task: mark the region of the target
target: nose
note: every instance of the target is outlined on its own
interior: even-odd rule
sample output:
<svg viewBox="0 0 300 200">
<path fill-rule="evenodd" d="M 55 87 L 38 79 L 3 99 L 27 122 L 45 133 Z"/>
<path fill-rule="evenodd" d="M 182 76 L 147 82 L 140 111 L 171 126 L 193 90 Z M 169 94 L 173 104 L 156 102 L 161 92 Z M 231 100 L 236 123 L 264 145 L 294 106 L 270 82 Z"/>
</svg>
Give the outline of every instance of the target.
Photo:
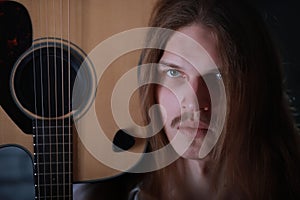
<svg viewBox="0 0 300 200">
<path fill-rule="evenodd" d="M 208 111 L 210 108 L 211 103 L 210 102 L 210 97 L 209 92 L 204 80 L 200 77 L 196 77 L 194 78 L 189 80 L 184 88 L 182 88 L 181 106 L 184 112 L 185 111 L 190 112 L 201 111 Z"/>
</svg>

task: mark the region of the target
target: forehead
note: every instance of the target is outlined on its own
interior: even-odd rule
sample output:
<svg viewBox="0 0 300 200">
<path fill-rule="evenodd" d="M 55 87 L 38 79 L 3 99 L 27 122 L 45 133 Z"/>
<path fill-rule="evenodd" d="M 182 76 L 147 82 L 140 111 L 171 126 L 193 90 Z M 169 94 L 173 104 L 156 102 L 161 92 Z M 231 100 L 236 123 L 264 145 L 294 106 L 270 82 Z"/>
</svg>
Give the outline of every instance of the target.
<svg viewBox="0 0 300 200">
<path fill-rule="evenodd" d="M 210 70 L 217 67 L 215 63 L 218 63 L 217 48 L 216 43 L 216 39 L 211 31 L 206 28 L 204 28 L 199 24 L 193 24 L 188 26 L 178 29 L 171 37 L 167 43 L 163 57 L 160 59 L 165 61 L 165 60 L 169 61 L 171 60 L 175 62 L 180 62 L 177 64 L 184 64 L 183 62 L 189 63 L 193 66 L 197 68 L 200 73 L 205 73 L 205 71 Z"/>
</svg>

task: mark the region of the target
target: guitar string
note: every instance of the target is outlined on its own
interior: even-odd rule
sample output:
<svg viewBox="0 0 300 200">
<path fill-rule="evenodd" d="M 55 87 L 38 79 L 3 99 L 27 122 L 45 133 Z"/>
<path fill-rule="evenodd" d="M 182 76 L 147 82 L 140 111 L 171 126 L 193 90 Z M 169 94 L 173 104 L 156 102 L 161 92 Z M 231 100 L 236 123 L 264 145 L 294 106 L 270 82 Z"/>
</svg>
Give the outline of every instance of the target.
<svg viewBox="0 0 300 200">
<path fill-rule="evenodd" d="M 60 12 L 61 12 L 61 45 L 61 70 L 62 76 L 61 74 L 62 82 L 62 92 L 61 90 L 62 98 L 62 116 L 65 112 L 64 111 L 64 74 L 63 67 L 64 69 L 63 60 L 63 4 L 62 0 L 60 0 L 61 6 Z M 64 140 L 64 134 L 65 130 L 64 125 L 64 119 L 62 119 L 62 140 Z M 64 145 L 62 144 L 63 150 L 62 159 L 63 157 L 62 161 L 66 160 L 65 159 Z M 65 196 L 64 175 L 63 178 L 63 188 L 62 193 L 63 191 L 63 196 Z M 63 166 L 63 172 L 64 170 L 64 164 Z"/>
<path fill-rule="evenodd" d="M 68 57 L 67 73 L 67 82 L 68 90 L 65 92 L 69 92 L 68 93 L 67 97 L 66 95 L 68 107 L 67 113 L 71 112 L 71 107 L 70 100 L 71 102 L 70 93 L 70 75 L 71 71 L 70 62 L 71 62 L 70 57 L 70 4 L 69 0 L 67 2 L 67 47 Z M 68 122 L 66 126 L 67 127 L 67 131 L 65 133 L 65 125 L 64 123 L 63 142 L 63 161 L 65 164 L 66 159 L 65 157 L 65 153 L 69 154 L 68 155 L 68 171 L 70 170 L 70 140 L 70 117 L 67 118 Z M 67 173 L 66 170 L 66 166 L 64 163 L 63 168 L 63 183 L 64 187 L 63 192 L 64 190 L 64 196 L 66 196 L 66 188 L 68 193 L 67 195 L 70 199 L 71 197 L 70 191 L 71 193 L 70 186 L 70 176 L 68 172 Z M 67 147 L 66 147 L 65 134 L 68 134 L 68 139 L 67 143 L 69 146 Z M 66 176 L 68 173 L 69 177 L 67 181 L 66 179 Z"/>
<path fill-rule="evenodd" d="M 58 140 L 58 121 L 57 117 L 58 113 L 58 107 L 57 98 L 58 100 L 57 93 L 57 63 L 56 59 L 57 57 L 56 42 L 54 42 L 54 87 L 55 111 L 55 140 L 54 144 L 57 144 Z M 52 1 L 53 5 L 54 21 L 54 39 L 56 36 L 56 23 L 55 0 Z M 58 167 L 56 167 L 56 194 L 60 193 L 58 191 Z M 54 161 L 58 162 L 58 149 L 56 145 L 55 148 L 55 154 L 56 160 Z"/>
<path fill-rule="evenodd" d="M 41 70 L 41 91 L 42 105 L 41 103 L 42 111 L 42 116 L 43 118 L 46 117 L 46 112 L 47 106 L 46 108 L 47 97 L 45 96 L 46 92 L 45 90 L 47 86 L 47 78 L 44 74 L 48 72 L 43 70 L 46 70 L 43 65 L 45 65 L 45 59 L 43 50 L 43 46 L 41 46 L 41 64 L 40 66 Z M 46 161 L 46 148 L 45 144 L 46 138 L 46 120 L 43 119 L 42 121 L 42 125 L 43 129 L 42 128 L 43 140 L 43 153 L 42 151 L 43 158 L 43 162 L 44 170 L 43 175 L 44 179 L 45 197 L 47 197 L 48 190 L 47 183 L 47 179 L 45 171 L 46 173 L 48 166 L 47 168 Z M 47 19 L 47 14 L 44 15 L 46 16 L 41 18 L 44 22 L 44 32 L 45 36 L 47 36 L 47 27 L 46 23 Z M 48 48 L 47 39 L 46 37 L 46 60 L 46 62 L 48 58 L 47 52 Z M 42 10 L 46 8 L 46 3 L 44 0 L 44 8 L 42 8 Z"/>
<path fill-rule="evenodd" d="M 70 0 L 68 0 L 68 27 L 68 50 L 68 100 L 69 104 L 68 106 L 69 112 L 72 112 L 71 103 L 71 64 L 70 39 Z M 68 177 L 68 192 L 70 193 L 72 192 L 71 179 L 71 174 L 68 172 L 71 172 L 71 147 L 72 149 L 71 144 L 72 144 L 71 139 L 71 117 L 72 116 L 68 117 L 68 154 L 69 158 L 68 159 L 68 169 L 67 173 Z M 69 194 L 69 199 L 71 200 L 71 194 Z M 65 175 L 64 176 L 65 178 Z"/>
<path fill-rule="evenodd" d="M 44 89 L 43 80 L 43 71 L 42 62 L 43 58 L 42 53 L 42 49 L 40 46 L 40 76 L 41 98 L 41 113 L 43 117 L 44 115 L 44 96 L 43 87 Z M 44 124 L 44 120 L 42 120 L 42 133 L 43 141 L 45 141 L 45 133 Z M 44 184 L 43 182 L 44 188 L 44 196 L 46 196 L 46 181 L 45 172 L 43 177 L 44 181 Z M 46 170 L 46 167 L 44 161 L 45 163 L 45 157 L 44 153 L 42 153 L 43 161 L 43 172 L 47 171 Z M 39 14 L 40 18 L 38 19 L 42 19 L 41 16 L 42 5 L 40 2 L 39 7 Z M 40 20 L 40 31 L 42 34 L 42 20 Z M 46 145 L 42 144 L 43 152 L 45 152 L 45 146 Z"/>
<path fill-rule="evenodd" d="M 38 147 L 39 143 L 37 118 L 35 118 L 34 136 L 35 137 L 34 140 L 35 152 L 36 160 L 34 164 L 35 175 L 34 173 L 34 175 L 37 180 L 36 180 L 34 185 L 35 187 L 35 198 L 38 195 L 38 199 L 40 199 L 41 195 L 38 189 L 39 189 L 40 182 L 39 171 L 40 173 L 39 164 L 39 149 Z M 37 86 L 36 73 L 37 73 L 35 59 L 35 45 L 33 45 L 32 53 L 33 63 L 33 81 L 34 99 L 34 108 L 36 114 L 37 112 L 37 89 L 36 84 Z M 38 29 L 37 27 L 37 32 L 39 32 L 40 26 Z M 33 4 L 33 0 L 31 2 L 32 6 Z M 37 26 L 38 28 L 38 23 Z M 38 194 L 36 194 L 37 192 Z"/>
<path fill-rule="evenodd" d="M 69 113 L 70 109 L 69 104 L 70 101 L 69 96 L 69 77 L 70 73 L 69 69 L 70 64 L 69 43 L 69 4 L 68 0 L 67 1 L 67 20 L 67 53 L 68 65 L 66 66 L 67 68 L 67 82 L 68 92 L 67 90 L 68 95 L 66 97 L 68 100 L 67 106 L 68 110 L 67 112 Z M 64 187 L 65 192 L 69 193 L 69 187 L 68 180 L 66 180 L 66 174 L 67 174 L 65 165 L 64 164 L 64 169 L 63 173 L 64 181 L 65 189 Z M 69 154 L 68 148 L 65 149 L 65 145 L 66 143 L 65 138 L 64 136 L 63 146 L 65 151 Z M 67 129 L 66 134 L 69 134 L 69 120 L 67 123 Z M 66 162 L 66 160 L 63 161 Z M 68 193 L 67 195 L 69 195 Z"/>
<path fill-rule="evenodd" d="M 51 124 L 51 81 L 50 70 L 50 66 L 49 41 L 50 31 L 48 25 L 49 25 L 48 18 L 49 14 L 48 13 L 48 8 L 47 10 L 48 5 L 47 1 L 44 2 L 45 14 L 45 21 L 46 41 L 46 48 L 47 70 L 47 78 L 48 100 L 48 123 L 46 124 L 48 131 L 48 138 L 50 142 L 51 140 L 51 128 L 50 130 Z M 45 159 L 46 161 L 46 153 L 49 157 L 49 172 L 50 176 L 48 181 L 49 181 L 50 186 L 49 190 L 51 198 L 52 200 L 52 166 L 51 151 L 52 153 L 51 145 L 51 141 L 50 144 L 45 144 L 46 142 L 45 140 L 43 145 L 48 145 L 49 151 L 49 153 L 44 151 Z M 46 177 L 46 173 L 44 173 L 45 178 Z"/>
</svg>

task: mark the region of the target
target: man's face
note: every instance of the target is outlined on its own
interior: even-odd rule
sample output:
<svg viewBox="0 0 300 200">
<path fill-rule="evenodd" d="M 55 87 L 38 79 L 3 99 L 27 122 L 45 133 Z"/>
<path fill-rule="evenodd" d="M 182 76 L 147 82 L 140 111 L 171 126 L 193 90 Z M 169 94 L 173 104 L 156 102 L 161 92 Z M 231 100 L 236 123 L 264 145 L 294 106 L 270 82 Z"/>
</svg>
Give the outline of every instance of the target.
<svg viewBox="0 0 300 200">
<path fill-rule="evenodd" d="M 216 69 L 210 58 L 216 61 L 216 43 L 211 33 L 207 30 L 196 24 L 179 29 L 178 31 L 185 34 L 193 39 L 205 49 L 200 50 L 195 46 L 185 43 L 182 39 L 172 36 L 169 41 L 162 57 L 159 63 L 158 70 L 158 74 L 161 84 L 157 86 L 156 95 L 157 101 L 163 108 L 161 112 L 162 117 L 165 122 L 164 130 L 175 151 L 185 158 L 192 159 L 198 159 L 200 149 L 204 139 L 208 133 L 212 111 L 210 94 L 203 76 L 218 76 L 214 73 Z M 179 138 L 173 140 L 178 133 Z"/>
</svg>

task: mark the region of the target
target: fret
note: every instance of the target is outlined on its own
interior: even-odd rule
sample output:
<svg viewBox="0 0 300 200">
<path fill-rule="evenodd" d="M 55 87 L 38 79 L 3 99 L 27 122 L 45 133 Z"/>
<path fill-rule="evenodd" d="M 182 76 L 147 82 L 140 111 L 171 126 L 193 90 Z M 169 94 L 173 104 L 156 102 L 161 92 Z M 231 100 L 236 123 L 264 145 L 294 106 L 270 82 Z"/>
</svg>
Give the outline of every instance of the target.
<svg viewBox="0 0 300 200">
<path fill-rule="evenodd" d="M 41 154 L 51 152 L 72 152 L 72 146 L 71 146 L 68 144 L 57 144 L 59 145 L 55 144 L 34 144 L 34 149 L 37 154 Z"/>
<path fill-rule="evenodd" d="M 39 197 L 40 200 L 44 199 L 48 200 L 52 198 L 52 199 L 59 200 L 65 200 L 69 198 L 71 200 L 72 200 L 72 195 L 68 195 L 62 196 L 55 195 L 55 196 L 52 195 L 48 197 Z"/>
<path fill-rule="evenodd" d="M 62 128 L 58 128 L 60 129 L 52 128 L 46 128 L 36 129 L 32 132 L 37 136 L 42 135 L 64 135 L 68 134 L 70 135 L 72 134 L 71 127 L 66 127 Z"/>
<path fill-rule="evenodd" d="M 72 174 L 70 173 L 66 174 L 58 174 L 44 175 L 39 177 L 38 182 L 38 186 L 41 187 L 49 187 L 49 186 L 53 188 L 54 187 L 59 187 L 63 185 L 71 185 L 72 178 Z"/>
<path fill-rule="evenodd" d="M 43 197 L 38 198 L 41 199 L 49 199 L 49 197 L 56 198 L 60 198 L 64 199 L 64 197 L 73 197 L 70 195 L 61 196 L 59 195 L 53 195 L 55 196 L 51 195 L 53 196 Z"/>
<path fill-rule="evenodd" d="M 57 197 L 60 199 L 65 200 L 67 196 L 68 197 L 71 197 L 72 195 L 72 185 L 44 185 L 39 187 L 39 194 L 42 196 L 38 198 L 39 200 L 42 199 L 50 199 L 55 197 Z M 39 196 L 38 194 L 37 196 Z M 56 199 L 58 198 L 54 198 Z"/>
<path fill-rule="evenodd" d="M 45 182 L 40 180 L 42 180 L 43 179 L 38 180 L 41 182 L 38 184 L 39 188 L 44 188 L 43 191 L 49 191 L 53 190 L 51 191 L 56 191 L 55 193 L 62 193 L 63 189 L 64 186 L 66 189 L 70 187 L 71 186 L 73 185 L 68 183 L 73 180 L 69 177 L 65 177 L 64 181 L 63 181 L 58 184 L 56 183 L 56 179 L 48 180 L 50 179 L 44 179 L 48 181 Z M 57 192 L 58 189 L 62 190 L 59 192 Z M 56 177 L 59 178 L 61 178 L 61 176 Z M 53 193 L 55 192 L 51 192 Z"/>
<path fill-rule="evenodd" d="M 37 127 L 33 127 L 33 132 L 47 130 L 60 130 L 69 129 L 73 127 L 70 125 L 66 125 L 64 126 L 45 126 Z"/>
<path fill-rule="evenodd" d="M 44 152 L 43 154 L 41 153 L 34 153 L 35 156 L 56 156 L 51 158 L 53 159 L 53 160 L 58 157 L 60 158 L 65 157 L 67 157 L 71 156 L 70 152 L 57 152 L 51 151 L 53 152 Z M 60 160 L 59 158 L 58 160 Z"/>
<path fill-rule="evenodd" d="M 52 186 L 56 186 L 72 184 L 68 182 L 71 180 L 72 180 L 72 175 L 69 171 L 69 173 L 63 174 L 50 174 L 52 175 L 47 174 L 43 174 L 43 176 L 40 175 L 39 180 L 39 187 Z"/>
<path fill-rule="evenodd" d="M 42 127 L 51 127 L 55 128 L 62 127 L 67 127 L 67 126 L 71 127 L 72 123 L 72 120 L 69 118 L 65 119 L 61 119 L 45 120 L 34 120 L 33 123 L 33 127 L 34 129 Z"/>
<path fill-rule="evenodd" d="M 47 133 L 36 135 L 34 135 L 34 138 L 36 138 L 36 140 L 41 140 L 49 138 L 55 141 L 56 139 L 60 139 L 62 138 L 67 139 L 72 136 L 72 132 L 70 131 L 71 132 L 59 133 L 52 132 L 54 133 L 49 133 L 45 134 Z"/>
<path fill-rule="evenodd" d="M 61 155 L 66 154 L 64 155 L 69 155 L 69 152 L 45 152 L 44 155 L 53 155 L 51 154 L 57 155 Z"/>
<path fill-rule="evenodd" d="M 48 187 L 53 190 L 54 187 L 57 191 L 58 190 L 58 186 L 59 187 L 62 187 L 60 188 L 59 189 L 61 189 L 61 191 L 63 191 L 63 189 L 67 189 L 73 186 L 71 185 L 73 184 L 70 184 L 66 182 L 63 182 L 59 184 L 55 183 L 41 183 L 38 185 L 42 188 L 46 188 Z M 59 193 L 63 193 L 61 192 L 59 192 Z"/>
<path fill-rule="evenodd" d="M 51 173 L 52 170 L 52 173 L 57 172 L 55 173 L 60 173 L 71 172 L 72 171 L 72 167 L 71 162 L 67 162 L 69 163 L 38 163 L 38 165 L 36 165 L 36 170 L 37 176 L 40 173 Z"/>
<path fill-rule="evenodd" d="M 39 165 L 47 165 L 47 164 L 49 165 L 55 163 L 58 165 L 64 164 L 67 165 L 72 163 L 72 158 L 69 156 L 65 157 L 60 160 L 52 159 L 54 160 L 46 159 L 46 157 L 40 156 L 39 157 L 36 161 L 37 161 L 38 161 Z M 36 163 L 38 162 L 34 162 Z"/>
<path fill-rule="evenodd" d="M 72 135 L 71 127 L 65 127 L 63 128 L 56 129 L 52 128 L 46 128 L 36 129 L 35 128 L 34 133 L 36 136 L 47 135 L 47 136 L 50 135 L 50 136 L 53 135 L 58 136 L 63 135 L 61 136 L 66 135 Z"/>
<path fill-rule="evenodd" d="M 72 137 L 66 137 L 68 136 L 62 138 L 58 138 L 54 140 L 53 138 L 45 137 L 46 138 L 41 137 L 35 140 L 35 141 L 34 145 L 43 146 L 48 146 L 50 145 L 55 146 L 70 145 L 68 144 L 72 141 Z"/>
<path fill-rule="evenodd" d="M 50 184 L 47 185 L 39 184 L 39 194 L 43 197 L 60 196 L 65 197 L 71 195 L 72 195 L 72 185 L 70 184 L 59 185 L 53 184 L 52 185 Z M 39 196 L 38 194 L 37 196 Z"/>
<path fill-rule="evenodd" d="M 67 124 L 68 125 L 60 125 L 56 126 L 54 125 L 52 126 L 44 125 L 33 127 L 34 130 L 39 129 L 37 130 L 50 129 L 60 129 L 65 128 L 69 128 L 73 127 L 71 126 Z"/>
<path fill-rule="evenodd" d="M 66 190 L 70 188 L 71 186 L 72 188 L 72 184 L 70 184 L 66 182 L 65 183 L 55 184 L 56 183 L 50 184 L 51 183 L 44 184 L 46 183 L 41 183 L 40 182 L 39 187 L 42 188 L 41 193 L 42 194 L 44 193 L 52 190 L 55 196 L 55 194 L 62 194 L 65 188 L 65 190 Z M 67 178 L 66 180 L 68 181 Z M 68 192 L 67 194 L 69 194 Z"/>
<path fill-rule="evenodd" d="M 72 158 L 69 156 L 63 157 L 62 159 L 58 160 L 56 158 L 51 160 L 46 158 L 49 158 L 45 156 L 40 156 L 36 159 L 40 159 L 38 161 L 39 164 L 50 164 L 54 163 L 59 164 L 66 164 L 66 165 L 70 163 L 72 163 Z"/>
<path fill-rule="evenodd" d="M 64 174 L 72 175 L 72 172 L 65 172 L 55 173 L 55 175 L 52 171 L 51 173 L 40 173 L 38 174 L 42 176 L 53 175 L 53 176 L 60 175 L 66 175 Z"/>
<path fill-rule="evenodd" d="M 72 135 L 68 134 L 56 134 L 48 135 L 44 134 L 42 135 L 38 135 L 34 137 L 34 144 L 47 144 L 45 145 L 51 144 L 55 144 L 59 145 L 66 144 L 70 144 L 72 141 Z"/>
<path fill-rule="evenodd" d="M 39 161 L 39 164 L 42 165 L 52 165 L 54 163 L 54 165 L 60 165 L 67 164 L 71 164 L 71 162 L 63 161 L 64 162 L 50 162 L 52 161 L 48 162 L 43 162 Z"/>
<path fill-rule="evenodd" d="M 70 144 L 69 144 L 65 142 L 66 143 L 60 143 L 58 142 L 54 144 L 52 143 L 37 143 L 33 145 L 39 148 L 42 147 L 52 147 L 50 148 L 54 149 L 58 147 L 62 147 L 68 149 L 69 149 Z"/>
<path fill-rule="evenodd" d="M 45 135 L 49 136 L 48 135 L 52 136 L 56 135 L 54 136 L 59 136 L 68 135 L 66 134 L 72 135 L 72 130 L 71 132 L 70 126 L 69 128 L 61 129 L 36 129 L 36 131 L 34 131 L 36 137 L 37 136 L 41 136 Z"/>
<path fill-rule="evenodd" d="M 37 146 L 51 146 L 49 145 L 56 146 L 69 146 L 69 144 L 68 143 L 64 143 L 58 142 L 54 144 L 52 143 L 46 143 L 44 142 L 43 144 L 39 143 L 35 144 Z"/>
<path fill-rule="evenodd" d="M 72 155 L 69 154 L 71 153 L 44 153 L 42 154 L 37 154 L 35 155 L 37 160 L 40 162 L 38 163 L 48 162 L 46 161 L 51 162 L 72 162 Z"/>
</svg>

